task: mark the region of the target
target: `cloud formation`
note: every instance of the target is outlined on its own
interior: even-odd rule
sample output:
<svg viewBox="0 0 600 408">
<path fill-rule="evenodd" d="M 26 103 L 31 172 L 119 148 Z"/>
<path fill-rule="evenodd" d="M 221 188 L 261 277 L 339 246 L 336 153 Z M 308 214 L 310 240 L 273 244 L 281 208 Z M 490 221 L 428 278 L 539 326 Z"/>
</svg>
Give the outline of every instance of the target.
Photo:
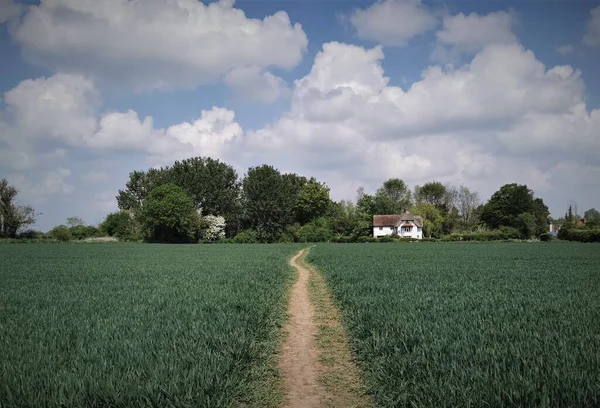
<svg viewBox="0 0 600 408">
<path fill-rule="evenodd" d="M 263 70 L 256 66 L 235 68 L 226 74 L 223 81 L 233 90 L 236 95 L 248 100 L 253 100 L 266 103 L 272 103 L 281 98 L 289 96 L 290 91 L 288 85 L 283 79 Z"/>
<path fill-rule="evenodd" d="M 350 22 L 354 26 L 359 37 L 376 41 L 383 45 L 394 46 L 405 46 L 410 39 L 433 29 L 437 26 L 438 20 L 434 13 L 418 0 L 378 0 L 367 8 L 354 10 L 349 17 Z"/>
<path fill-rule="evenodd" d="M 153 117 L 148 116 L 142 119 L 132 109 L 125 112 L 112 111 L 99 113 L 100 94 L 91 80 L 78 75 L 57 74 L 50 77 L 24 81 L 6 93 L 4 98 L 7 106 L 5 114 L 7 121 L 0 124 L 5 130 L 1 139 L 12 149 L 12 157 L 28 161 L 35 153 L 34 145 L 41 143 L 34 140 L 52 140 L 62 147 L 58 152 L 64 152 L 64 147 L 137 152 L 146 154 L 160 161 L 172 160 L 193 155 L 219 155 L 223 147 L 243 135 L 242 127 L 234 121 L 234 113 L 227 109 L 215 107 L 201 112 L 199 118 L 190 123 L 180 123 L 165 129 L 154 128 Z M 26 163 L 17 161 L 8 164 L 14 169 L 26 167 Z M 64 158 L 64 154 L 53 154 L 59 159 Z"/>
<path fill-rule="evenodd" d="M 587 31 L 583 39 L 584 43 L 590 46 L 600 46 L 600 5 L 594 9 L 590 11 L 590 17 L 587 24 Z"/>
<path fill-rule="evenodd" d="M 292 24 L 286 12 L 280 11 L 261 20 L 247 18 L 242 10 L 234 8 L 234 0 L 221 0 L 206 5 L 196 0 L 137 2 L 124 0 L 98 1 L 42 0 L 39 5 L 30 6 L 21 23 L 13 31 L 13 37 L 22 47 L 25 55 L 29 60 L 60 72 L 71 73 L 82 73 L 113 83 L 132 85 L 136 90 L 167 89 L 179 86 L 189 87 L 219 79 L 232 69 L 247 66 L 255 66 L 265 69 L 271 67 L 290 69 L 300 62 L 309 42 L 300 24 Z"/>
<path fill-rule="evenodd" d="M 290 111 L 268 127 L 246 134 L 246 150 L 272 159 L 281 167 L 299 169 L 321 176 L 329 182 L 335 195 L 350 198 L 354 196 L 352 189 L 361 184 L 373 189 L 388 177 L 400 177 L 412 184 L 438 179 L 470 185 L 481 190 L 484 198 L 504 183 L 518 181 L 557 199 L 578 190 L 557 183 L 567 168 L 581 182 L 587 183 L 577 175 L 584 167 L 579 161 L 583 153 L 597 157 L 600 153 L 600 110 L 588 111 L 584 101 L 584 85 L 579 72 L 568 66 L 559 66 L 548 69 L 528 50 L 515 43 L 485 46 L 468 64 L 448 71 L 436 66 L 425 69 L 421 78 L 406 90 L 390 85 L 380 64 L 384 56 L 381 47 L 367 49 L 354 45 L 331 42 L 323 45 L 309 74 L 295 83 Z M 585 174 L 594 174 L 600 164 L 597 160 L 588 164 Z"/>
</svg>

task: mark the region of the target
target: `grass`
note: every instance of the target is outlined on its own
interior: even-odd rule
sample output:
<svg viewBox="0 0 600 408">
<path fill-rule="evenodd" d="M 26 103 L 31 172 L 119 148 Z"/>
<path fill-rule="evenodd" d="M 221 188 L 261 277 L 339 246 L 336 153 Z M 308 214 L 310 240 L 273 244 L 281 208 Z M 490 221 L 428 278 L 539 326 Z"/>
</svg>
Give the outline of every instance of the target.
<svg viewBox="0 0 600 408">
<path fill-rule="evenodd" d="M 378 406 L 493 407 L 585 407 L 600 406 L 600 254 L 600 247 L 592 244 L 512 243 L 430 243 L 402 245 L 321 244 L 311 250 L 307 259 L 316 265 L 328 283 L 349 333 L 351 348 L 357 359 L 370 392 Z"/>
<path fill-rule="evenodd" d="M 277 406 L 281 400 L 282 384 L 273 362 L 273 355 L 280 341 L 279 330 L 284 320 L 288 288 L 294 276 L 287 264 L 289 257 L 301 247 L 294 245 L 189 245 L 185 246 L 118 244 L 88 245 L 0 245 L 1 268 L 0 273 L 0 407 L 22 407 L 57 406 L 67 407 L 142 406 L 178 407 Z"/>
<path fill-rule="evenodd" d="M 316 338 L 319 355 L 320 371 L 319 380 L 326 392 L 326 399 L 323 404 L 327 407 L 360 408 L 373 407 L 372 402 L 366 392 L 363 381 L 353 359 L 349 348 L 347 334 L 341 322 L 341 318 L 338 310 L 333 303 L 327 284 L 319 272 L 311 265 L 306 262 L 304 255 L 299 262 L 310 271 L 308 286 L 309 297 L 315 312 L 314 318 L 317 328 Z"/>
</svg>

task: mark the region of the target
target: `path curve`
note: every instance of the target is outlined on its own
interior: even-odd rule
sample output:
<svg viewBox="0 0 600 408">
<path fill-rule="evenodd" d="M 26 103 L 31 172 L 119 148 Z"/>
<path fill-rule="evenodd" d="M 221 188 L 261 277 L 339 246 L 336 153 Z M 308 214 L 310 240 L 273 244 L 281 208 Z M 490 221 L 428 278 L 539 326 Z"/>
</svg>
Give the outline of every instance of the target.
<svg viewBox="0 0 600 408">
<path fill-rule="evenodd" d="M 298 277 L 292 288 L 289 306 L 289 319 L 285 329 L 288 334 L 282 349 L 282 357 L 280 361 L 280 367 L 284 376 L 286 396 L 286 407 L 296 408 L 305 408 L 320 407 L 325 397 L 325 392 L 317 379 L 319 374 L 318 350 L 314 340 L 317 327 L 314 320 L 314 310 L 309 298 L 308 287 L 310 272 L 297 261 L 308 251 L 304 249 L 294 256 L 290 261 L 290 265 L 298 271 Z"/>
</svg>

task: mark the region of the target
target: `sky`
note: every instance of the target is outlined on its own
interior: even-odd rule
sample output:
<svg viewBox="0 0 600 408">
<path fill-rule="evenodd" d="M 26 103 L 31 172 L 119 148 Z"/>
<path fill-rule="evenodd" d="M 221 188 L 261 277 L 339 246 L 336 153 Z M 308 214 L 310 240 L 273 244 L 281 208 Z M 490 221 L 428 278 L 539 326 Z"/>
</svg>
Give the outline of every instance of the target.
<svg viewBox="0 0 600 408">
<path fill-rule="evenodd" d="M 0 0 L 0 176 L 20 189 L 19 202 L 34 206 L 39 215 L 35 228 L 45 231 L 75 215 L 94 225 L 117 208 L 115 197 L 132 171 L 167 165 L 187 157 L 208 156 L 227 162 L 243 177 L 249 167 L 268 163 L 282 171 L 315 177 L 329 186 L 333 200 L 354 199 L 359 186 L 372 193 L 388 178 L 402 178 L 411 188 L 434 180 L 475 189 L 485 201 L 505 183 L 525 184 L 547 203 L 553 217 L 562 216 L 573 201 L 581 212 L 600 205 L 600 0 L 477 0 L 449 1 L 392 0 L 366 1 L 338 0 L 223 0 L 203 3 L 196 0 L 56 0 L 26 1 Z"/>
</svg>

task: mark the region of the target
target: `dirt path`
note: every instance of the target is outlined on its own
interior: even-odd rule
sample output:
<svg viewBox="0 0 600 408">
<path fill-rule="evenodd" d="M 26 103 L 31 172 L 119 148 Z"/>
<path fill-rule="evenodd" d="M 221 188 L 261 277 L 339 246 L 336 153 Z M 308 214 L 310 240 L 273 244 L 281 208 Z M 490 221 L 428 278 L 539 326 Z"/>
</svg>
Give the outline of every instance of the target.
<svg viewBox="0 0 600 408">
<path fill-rule="evenodd" d="M 300 265 L 298 260 L 307 250 L 302 250 L 291 259 L 290 263 L 298 272 L 298 278 L 292 288 L 289 307 L 290 317 L 286 327 L 287 337 L 282 349 L 281 368 L 285 380 L 286 402 L 287 407 L 309 408 L 321 406 L 325 393 L 318 380 L 319 369 L 318 364 L 318 352 L 315 342 L 316 326 L 314 320 L 314 310 L 309 298 L 308 290 L 309 270 Z"/>
<path fill-rule="evenodd" d="M 287 336 L 281 352 L 280 367 L 285 381 L 285 406 L 294 408 L 331 407 L 372 407 L 371 401 L 365 394 L 365 389 L 351 356 L 345 331 L 342 325 L 338 310 L 333 303 L 325 281 L 318 271 L 304 260 L 308 250 L 304 249 L 291 259 L 290 265 L 298 271 L 298 279 L 292 287 L 288 312 L 290 317 L 285 328 Z"/>
</svg>

